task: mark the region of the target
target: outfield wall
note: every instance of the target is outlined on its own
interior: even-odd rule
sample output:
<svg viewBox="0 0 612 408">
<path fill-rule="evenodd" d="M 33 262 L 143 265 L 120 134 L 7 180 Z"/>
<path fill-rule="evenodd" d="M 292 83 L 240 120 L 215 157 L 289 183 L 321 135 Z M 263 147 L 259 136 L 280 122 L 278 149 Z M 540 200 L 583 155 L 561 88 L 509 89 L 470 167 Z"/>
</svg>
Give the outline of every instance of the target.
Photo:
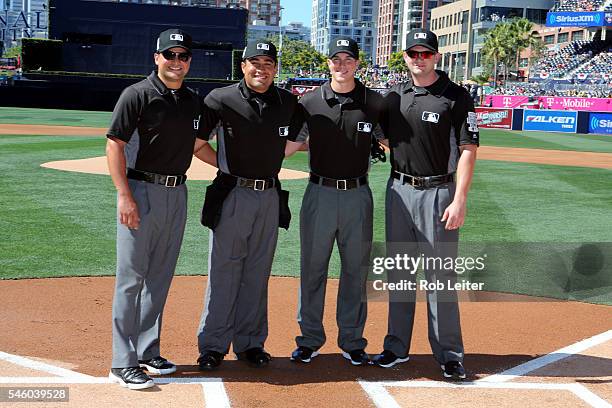
<svg viewBox="0 0 612 408">
<path fill-rule="evenodd" d="M 101 111 L 112 111 L 123 89 L 132 84 L 139 81 L 145 77 L 123 78 L 93 77 L 72 75 L 72 76 L 41 74 L 28 74 L 28 80 L 15 80 L 13 86 L 0 86 L 0 106 L 32 108 L 82 110 Z M 213 89 L 229 85 L 233 81 L 211 80 L 196 80 L 187 78 L 186 85 L 193 89 L 202 97 L 206 95 Z"/>
</svg>

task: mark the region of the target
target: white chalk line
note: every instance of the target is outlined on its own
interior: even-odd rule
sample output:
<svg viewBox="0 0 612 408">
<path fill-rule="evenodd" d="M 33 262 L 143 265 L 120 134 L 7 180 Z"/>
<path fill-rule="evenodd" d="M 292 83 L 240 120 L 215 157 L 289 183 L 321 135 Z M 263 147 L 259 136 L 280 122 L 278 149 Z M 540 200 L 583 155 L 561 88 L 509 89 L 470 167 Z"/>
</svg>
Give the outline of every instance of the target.
<svg viewBox="0 0 612 408">
<path fill-rule="evenodd" d="M 62 377 L 93 378 L 91 376 L 56 366 L 24 357 L 11 354 L 0 351 L 0 359 L 16 365 L 18 365 L 26 368 L 44 372 Z"/>
<path fill-rule="evenodd" d="M 400 408 L 400 406 L 394 398 L 388 392 L 387 388 L 430 388 L 463 389 L 503 389 L 526 390 L 546 390 L 544 391 L 556 390 L 569 391 L 582 400 L 594 408 L 608 408 L 612 407 L 608 402 L 604 400 L 582 385 L 574 383 L 497 383 L 479 382 L 475 381 L 471 382 L 452 383 L 437 381 L 394 381 L 371 382 L 359 380 L 359 383 L 369 397 L 377 408 Z"/>
<path fill-rule="evenodd" d="M 394 381 L 372 382 L 360 380 L 359 383 L 369 397 L 378 408 L 400 408 L 397 402 L 389 393 L 386 387 L 419 388 L 460 388 L 485 389 L 564 390 L 571 392 L 576 396 L 594 408 L 611 408 L 612 405 L 581 384 L 573 383 L 509 383 L 509 381 L 566 358 L 608 341 L 612 339 L 612 330 L 610 330 L 583 340 L 548 354 L 499 373 L 471 382 L 454 383 L 435 381 Z"/>
<path fill-rule="evenodd" d="M 603 343 L 612 339 L 612 329 L 605 332 L 578 342 L 571 345 L 537 358 L 504 371 L 500 373 L 479 379 L 477 382 L 490 382 L 497 383 L 509 381 L 566 358 Z"/>
<path fill-rule="evenodd" d="M 0 384 L 112 384 L 113 382 L 106 377 L 95 377 L 49 364 L 37 361 L 24 357 L 2 352 L 0 352 L 0 359 L 16 365 L 54 375 L 57 377 L 0 377 Z M 221 378 L 183 377 L 179 378 L 153 378 L 155 384 L 201 384 L 206 405 L 210 407 L 230 408 L 231 405 L 222 380 Z"/>
</svg>

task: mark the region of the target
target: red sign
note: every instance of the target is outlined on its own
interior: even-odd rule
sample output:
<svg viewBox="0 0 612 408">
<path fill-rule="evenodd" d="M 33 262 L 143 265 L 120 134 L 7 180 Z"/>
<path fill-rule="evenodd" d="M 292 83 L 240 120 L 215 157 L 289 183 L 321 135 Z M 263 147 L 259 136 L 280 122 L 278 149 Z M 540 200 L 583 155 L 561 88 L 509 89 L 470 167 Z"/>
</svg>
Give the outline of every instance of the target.
<svg viewBox="0 0 612 408">
<path fill-rule="evenodd" d="M 494 108 L 478 107 L 476 108 L 478 127 L 487 128 L 492 128 L 511 129 L 512 127 L 513 109 Z"/>
<path fill-rule="evenodd" d="M 305 85 L 293 85 L 292 88 L 292 93 L 297 96 L 300 97 L 309 92 L 317 88 L 319 86 Z"/>
</svg>

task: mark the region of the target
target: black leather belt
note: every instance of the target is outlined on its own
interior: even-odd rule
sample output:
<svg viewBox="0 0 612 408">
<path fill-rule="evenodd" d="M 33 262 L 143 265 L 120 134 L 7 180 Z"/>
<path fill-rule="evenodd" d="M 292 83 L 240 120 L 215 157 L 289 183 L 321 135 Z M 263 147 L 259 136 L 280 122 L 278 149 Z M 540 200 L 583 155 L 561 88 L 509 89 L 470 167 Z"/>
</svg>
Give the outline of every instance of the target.
<svg viewBox="0 0 612 408">
<path fill-rule="evenodd" d="M 349 179 L 335 179 L 323 177 L 310 173 L 310 181 L 316 184 L 335 188 L 339 190 L 346 190 L 356 188 L 360 186 L 368 184 L 368 179 L 367 175 L 362 176 L 357 178 Z"/>
<path fill-rule="evenodd" d="M 408 184 L 416 188 L 429 188 L 433 187 L 450 182 L 454 181 L 454 173 L 449 174 L 432 176 L 424 177 L 419 177 L 406 174 L 393 170 L 392 171 L 390 176 L 398 180 L 403 184 Z"/>
<path fill-rule="evenodd" d="M 250 179 L 232 175 L 225 173 L 220 172 L 219 176 L 225 184 L 232 185 L 239 187 L 252 189 L 256 191 L 262 191 L 271 188 L 275 187 L 275 178 L 257 179 Z"/>
<path fill-rule="evenodd" d="M 187 175 L 164 175 L 142 171 L 137 170 L 130 168 L 127 171 L 127 177 L 131 179 L 157 184 L 163 185 L 167 187 L 176 187 L 181 185 L 185 183 L 187 179 Z"/>
</svg>

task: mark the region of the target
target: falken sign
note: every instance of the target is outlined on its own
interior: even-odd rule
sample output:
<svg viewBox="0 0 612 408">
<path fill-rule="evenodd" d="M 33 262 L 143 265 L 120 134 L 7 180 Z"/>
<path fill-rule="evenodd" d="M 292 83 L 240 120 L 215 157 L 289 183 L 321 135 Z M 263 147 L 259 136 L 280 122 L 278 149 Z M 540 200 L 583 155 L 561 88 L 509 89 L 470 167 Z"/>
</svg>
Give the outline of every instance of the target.
<svg viewBox="0 0 612 408">
<path fill-rule="evenodd" d="M 22 10 L 15 11 L 7 10 L 2 10 L 0 13 L 0 40 L 9 44 L 23 38 L 29 38 L 33 37 L 35 33 L 47 32 L 47 14 L 46 10 L 34 11 L 28 13 Z"/>
<path fill-rule="evenodd" d="M 577 111 L 561 111 L 539 110 L 532 110 L 528 109 L 523 111 L 523 130 L 540 131 L 565 132 L 570 133 L 576 133 L 577 127 Z"/>
<path fill-rule="evenodd" d="M 612 21 L 611 19 L 612 13 L 606 12 L 547 12 L 546 26 L 551 27 L 591 27 L 612 26 Z"/>
</svg>

